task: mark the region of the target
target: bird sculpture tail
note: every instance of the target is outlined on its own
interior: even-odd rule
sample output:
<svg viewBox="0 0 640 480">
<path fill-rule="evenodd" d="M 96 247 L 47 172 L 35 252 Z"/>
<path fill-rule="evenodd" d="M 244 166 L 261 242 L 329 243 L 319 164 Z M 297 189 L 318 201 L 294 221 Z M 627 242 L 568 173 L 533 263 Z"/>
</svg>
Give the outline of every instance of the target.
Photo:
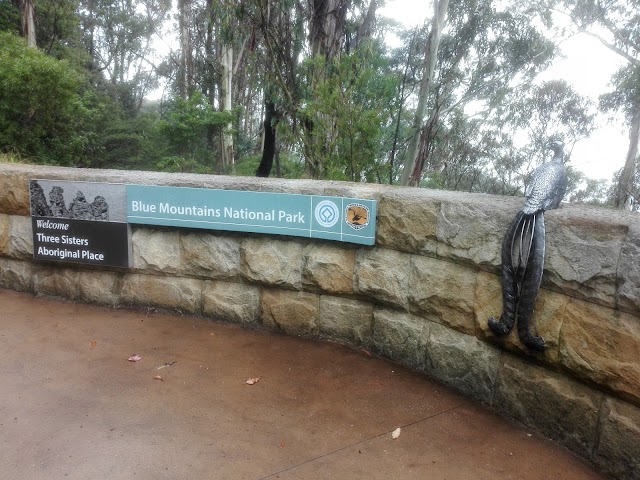
<svg viewBox="0 0 640 480">
<path fill-rule="evenodd" d="M 534 213 L 528 214 L 521 211 L 517 214 L 507 231 L 503 240 L 502 251 L 502 278 L 503 310 L 500 320 L 491 317 L 488 322 L 489 327 L 496 336 L 505 336 L 512 330 L 517 317 L 518 323 L 518 334 L 522 344 L 535 351 L 543 351 L 545 347 L 544 339 L 531 333 L 534 303 L 541 284 L 544 263 L 545 241 L 544 211 L 540 210 Z"/>
</svg>

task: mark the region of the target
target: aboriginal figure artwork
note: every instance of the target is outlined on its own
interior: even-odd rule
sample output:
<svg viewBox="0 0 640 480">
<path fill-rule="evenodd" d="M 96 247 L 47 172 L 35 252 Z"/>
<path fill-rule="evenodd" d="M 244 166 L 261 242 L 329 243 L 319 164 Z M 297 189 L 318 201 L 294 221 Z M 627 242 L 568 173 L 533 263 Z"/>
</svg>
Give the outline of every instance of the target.
<svg viewBox="0 0 640 480">
<path fill-rule="evenodd" d="M 567 186 L 567 176 L 563 158 L 563 143 L 555 141 L 548 146 L 555 153 L 552 160 L 539 166 L 534 173 L 531 183 L 525 192 L 526 200 L 524 207 L 519 211 L 509 227 L 503 239 L 501 260 L 502 264 L 502 284 L 503 310 L 500 321 L 493 317 L 489 318 L 488 325 L 491 331 L 498 337 L 507 335 L 512 329 L 517 319 L 519 337 L 521 342 L 532 351 L 541 352 L 545 349 L 545 340 L 531 331 L 533 326 L 532 320 L 534 305 L 541 283 L 544 265 L 545 237 L 544 211 L 557 208 L 565 194 Z"/>
</svg>

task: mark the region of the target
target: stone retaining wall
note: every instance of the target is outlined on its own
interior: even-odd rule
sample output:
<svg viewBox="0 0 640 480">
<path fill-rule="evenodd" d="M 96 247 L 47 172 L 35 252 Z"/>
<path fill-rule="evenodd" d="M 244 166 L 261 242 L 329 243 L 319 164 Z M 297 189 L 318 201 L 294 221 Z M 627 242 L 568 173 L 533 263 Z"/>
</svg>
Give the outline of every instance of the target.
<svg viewBox="0 0 640 480">
<path fill-rule="evenodd" d="M 112 306 L 136 306 L 162 308 L 310 337 L 331 339 L 369 350 L 431 376 L 562 443 L 615 478 L 640 480 L 640 218 L 634 214 L 574 205 L 546 213 L 547 246 L 544 282 L 536 307 L 537 328 L 549 346 L 543 354 L 533 355 L 523 349 L 513 335 L 500 342 L 487 331 L 487 317 L 501 313 L 500 252 L 503 233 L 523 202 L 518 198 L 345 183 L 76 169 L 0 164 L 0 287 Z M 372 198 L 379 201 L 376 246 L 368 247 L 310 239 L 165 228 L 133 227 L 133 266 L 130 270 L 33 262 L 27 181 L 32 178 L 180 186 Z"/>
</svg>

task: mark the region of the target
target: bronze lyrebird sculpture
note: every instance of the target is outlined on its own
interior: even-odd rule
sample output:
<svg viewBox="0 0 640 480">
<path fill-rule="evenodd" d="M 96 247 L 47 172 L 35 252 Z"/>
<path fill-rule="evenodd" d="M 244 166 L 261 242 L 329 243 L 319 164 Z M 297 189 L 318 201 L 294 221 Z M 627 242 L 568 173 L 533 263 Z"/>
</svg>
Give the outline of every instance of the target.
<svg viewBox="0 0 640 480">
<path fill-rule="evenodd" d="M 545 238 L 544 211 L 558 207 L 564 196 L 567 186 L 567 176 L 563 158 L 563 143 L 555 141 L 548 146 L 555 154 L 551 161 L 543 164 L 535 170 L 532 181 L 525 193 L 526 197 L 525 205 L 518 213 L 505 234 L 502 246 L 502 277 L 503 311 L 499 321 L 492 317 L 488 321 L 488 326 L 495 335 L 504 336 L 512 330 L 517 316 L 518 324 L 518 335 L 522 343 L 530 349 L 541 353 L 545 348 L 544 338 L 531 333 L 531 322 L 534 305 L 541 283 L 544 264 Z"/>
</svg>

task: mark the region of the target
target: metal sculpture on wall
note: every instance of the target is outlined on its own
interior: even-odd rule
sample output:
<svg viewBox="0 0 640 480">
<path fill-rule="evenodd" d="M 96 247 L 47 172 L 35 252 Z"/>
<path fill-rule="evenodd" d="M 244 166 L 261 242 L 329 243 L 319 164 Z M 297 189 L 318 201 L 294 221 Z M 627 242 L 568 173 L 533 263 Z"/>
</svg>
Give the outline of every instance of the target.
<svg viewBox="0 0 640 480">
<path fill-rule="evenodd" d="M 508 334 L 512 330 L 517 316 L 519 338 L 524 345 L 533 351 L 540 352 L 545 349 L 545 342 L 543 338 L 532 333 L 532 320 L 534 305 L 541 283 L 544 264 L 545 236 L 544 211 L 557 208 L 565 195 L 567 184 L 567 176 L 563 158 L 563 143 L 554 140 L 548 147 L 555 153 L 552 160 L 539 166 L 535 171 L 531 183 L 525 192 L 526 200 L 524 207 L 520 210 L 506 232 L 502 246 L 502 280 L 503 310 L 500 320 L 492 317 L 488 321 L 488 326 L 495 335 L 500 337 Z"/>
</svg>

